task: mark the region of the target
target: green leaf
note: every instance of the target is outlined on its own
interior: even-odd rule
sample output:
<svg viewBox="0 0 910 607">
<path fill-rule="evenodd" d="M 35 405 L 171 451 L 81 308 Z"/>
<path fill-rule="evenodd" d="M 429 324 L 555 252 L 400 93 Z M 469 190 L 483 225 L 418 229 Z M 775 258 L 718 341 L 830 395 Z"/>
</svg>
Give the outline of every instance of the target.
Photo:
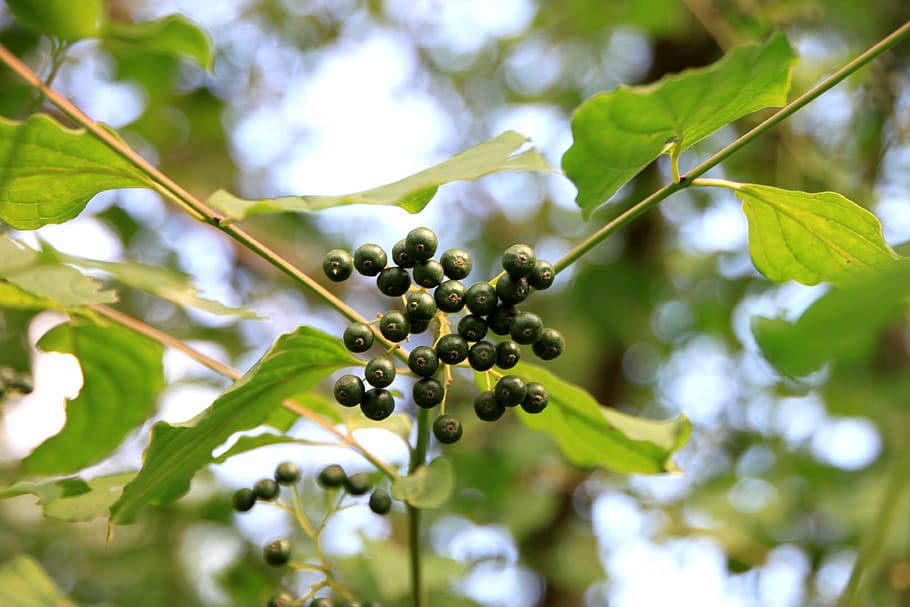
<svg viewBox="0 0 910 607">
<path fill-rule="evenodd" d="M 0 291 L 0 306 L 6 299 L 9 305 L 19 302 L 17 306 L 37 306 L 43 302 L 49 307 L 73 307 L 91 304 L 111 303 L 117 300 L 113 291 L 102 291 L 100 283 L 67 265 L 44 258 L 41 254 L 18 243 L 3 235 L 0 239 L 0 279 L 7 281 L 34 297 L 30 297 L 9 288 Z"/>
<path fill-rule="evenodd" d="M 28 494 L 34 495 L 38 498 L 39 504 L 46 505 L 56 500 L 81 495 L 92 490 L 86 481 L 78 478 L 67 478 L 61 480 L 38 482 L 22 481 L 0 491 L 0 500 Z"/>
<path fill-rule="evenodd" d="M 76 607 L 77 603 L 65 595 L 55 584 L 52 578 L 48 575 L 37 561 L 28 556 L 17 556 L 0 566 L 0 607 Z"/>
<path fill-rule="evenodd" d="M 302 440 L 283 435 L 278 435 L 270 433 L 265 433 L 260 435 L 250 436 L 241 436 L 229 449 L 219 456 L 213 459 L 211 463 L 220 464 L 237 455 L 251 451 L 262 447 L 280 444 L 287 444 L 291 443 L 304 444 L 312 444 L 311 441 Z"/>
<path fill-rule="evenodd" d="M 872 213 L 841 195 L 833 192 L 808 193 L 752 184 L 737 184 L 734 190 L 743 203 L 743 210 L 748 220 L 750 253 L 757 269 L 772 281 L 781 282 L 792 280 L 811 285 L 824 281 L 835 283 L 894 263 L 897 256 L 884 240 L 880 222 Z"/>
<path fill-rule="evenodd" d="M 141 172 L 85 130 L 65 128 L 47 115 L 32 115 L 25 123 L 0 118 L 0 219 L 16 229 L 30 230 L 52 223 L 62 223 L 77 216 L 85 207 L 90 198 L 102 191 L 119 188 L 151 187 L 151 183 Z"/>
<path fill-rule="evenodd" d="M 105 35 L 106 38 L 133 44 L 148 52 L 189 59 L 210 72 L 214 66 L 214 48 L 211 40 L 205 31 L 192 21 L 181 15 L 171 15 L 157 20 L 140 23 L 126 23 L 110 22 Z"/>
<path fill-rule="evenodd" d="M 409 439 L 413 425 L 412 418 L 408 415 L 400 413 L 394 413 L 389 417 L 381 421 L 374 421 L 357 412 L 346 417 L 345 424 L 349 430 L 367 429 L 371 428 L 384 430 L 393 433 L 407 443 Z"/>
<path fill-rule="evenodd" d="M 111 509 L 111 523 L 128 523 L 134 520 L 139 510 L 149 503 L 166 503 L 177 499 L 188 490 L 191 479 L 198 470 L 212 462 L 212 451 L 223 443 L 234 433 L 251 429 L 265 423 L 284 399 L 312 390 L 318 382 L 341 367 L 357 365 L 357 361 L 345 348 L 340 340 L 310 327 L 300 327 L 296 331 L 281 336 L 251 370 L 221 395 L 205 413 L 197 417 L 193 426 L 174 426 L 161 422 L 154 426 L 142 469 L 136 479 L 126 487 L 121 498 Z"/>
<path fill-rule="evenodd" d="M 415 508 L 426 509 L 436 508 L 446 502 L 453 492 L 455 485 L 454 467 L 449 459 L 440 457 L 433 460 L 426 466 L 420 466 L 412 473 L 405 477 L 397 477 L 393 482 L 391 488 L 392 495 L 395 499 L 406 502 Z"/>
<path fill-rule="evenodd" d="M 102 30 L 106 20 L 106 9 L 102 0 L 7 0 L 6 4 L 20 23 L 27 28 L 51 36 L 67 40 L 97 37 Z"/>
<path fill-rule="evenodd" d="M 361 192 L 339 196 L 286 196 L 269 199 L 244 200 L 223 190 L 216 191 L 208 200 L 208 204 L 224 214 L 227 222 L 242 220 L 257 214 L 281 212 L 310 212 L 340 206 L 355 204 L 398 206 L 411 213 L 419 213 L 435 195 L 438 187 L 447 183 L 463 180 L 472 181 L 495 172 L 506 171 L 524 171 L 549 172 L 553 170 L 536 148 L 519 151 L 530 139 L 513 131 L 508 131 L 492 139 L 462 152 L 441 163 L 398 181 Z"/>
<path fill-rule="evenodd" d="M 910 261 L 899 261 L 880 271 L 857 278 L 842 286 L 836 287 L 813 303 L 796 322 L 760 317 L 753 319 L 752 329 L 757 342 L 768 360 L 783 373 L 792 376 L 802 376 L 817 370 L 828 360 L 851 362 L 866 360 L 874 353 L 882 329 L 902 314 L 910 297 Z"/>
<path fill-rule="evenodd" d="M 58 303 L 52 300 L 33 295 L 10 283 L 0 279 L 0 308 L 12 308 L 22 310 L 33 310 L 56 309 L 61 307 Z"/>
<path fill-rule="evenodd" d="M 27 473 L 50 475 L 71 473 L 98 462 L 112 452 L 130 431 L 142 423 L 155 409 L 158 394 L 164 385 L 162 360 L 163 346 L 124 327 L 64 324 L 55 327 L 42 337 L 38 345 L 42 350 L 74 354 L 80 362 L 84 383 L 78 397 L 67 404 L 67 420 L 63 429 L 40 445 L 21 463 Z"/>
<path fill-rule="evenodd" d="M 578 466 L 587 467 L 603 466 L 622 473 L 640 473 L 649 474 L 678 471 L 670 457 L 687 442 L 691 429 L 690 423 L 684 415 L 672 420 L 658 421 L 639 418 L 602 406 L 586 391 L 557 377 L 544 369 L 521 362 L 512 372 L 527 381 L 542 383 L 548 390 L 550 397 L 549 405 L 539 414 L 529 414 L 519 411 L 521 421 L 529 428 L 550 434 L 570 461 Z"/>
<path fill-rule="evenodd" d="M 790 85 L 790 77 L 795 55 L 782 34 L 777 34 L 765 44 L 736 48 L 710 67 L 684 71 L 647 86 L 621 87 L 611 92 L 595 95 L 578 108 L 571 122 L 574 142 L 562 159 L 562 168 L 578 189 L 576 200 L 585 219 L 589 219 L 596 208 L 655 159 L 672 148 L 683 151 L 722 127 L 745 115 L 765 107 L 784 105 Z"/>
</svg>

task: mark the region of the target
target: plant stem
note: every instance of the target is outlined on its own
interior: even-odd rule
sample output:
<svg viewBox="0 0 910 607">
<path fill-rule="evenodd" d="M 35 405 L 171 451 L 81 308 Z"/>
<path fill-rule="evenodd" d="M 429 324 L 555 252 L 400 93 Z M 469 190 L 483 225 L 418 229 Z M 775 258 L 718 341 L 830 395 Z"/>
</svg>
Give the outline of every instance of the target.
<svg viewBox="0 0 910 607">
<path fill-rule="evenodd" d="M 421 572 L 420 539 L 420 510 L 408 504 L 407 508 L 409 536 L 409 553 L 413 607 L 423 607 L 425 603 Z M 420 408 L 417 417 L 417 434 L 414 449 L 411 454 L 409 473 L 413 473 L 419 466 L 424 465 L 429 442 L 430 420 L 430 413 L 428 409 Z"/>
<path fill-rule="evenodd" d="M 863 584 L 879 558 L 887 532 L 896 526 L 898 513 L 906 513 L 905 509 L 900 508 L 902 494 L 908 489 L 908 479 L 910 479 L 910 443 L 904 441 L 901 446 L 881 502 L 879 510 L 873 520 L 872 527 L 865 535 L 865 540 L 856 559 L 849 581 L 837 604 L 841 607 L 855 607 L 862 604 Z"/>
<path fill-rule="evenodd" d="M 758 125 L 723 148 L 687 173 L 680 176 L 680 181 L 668 183 L 609 222 L 574 247 L 554 264 L 554 271 L 558 273 L 574 263 L 609 236 L 651 208 L 681 189 L 689 186 L 694 179 L 699 177 L 725 160 L 763 134 L 813 101 L 870 62 L 906 38 L 910 33 L 910 22 L 907 22 L 888 36 L 884 38 L 815 86 L 786 105 Z"/>
</svg>

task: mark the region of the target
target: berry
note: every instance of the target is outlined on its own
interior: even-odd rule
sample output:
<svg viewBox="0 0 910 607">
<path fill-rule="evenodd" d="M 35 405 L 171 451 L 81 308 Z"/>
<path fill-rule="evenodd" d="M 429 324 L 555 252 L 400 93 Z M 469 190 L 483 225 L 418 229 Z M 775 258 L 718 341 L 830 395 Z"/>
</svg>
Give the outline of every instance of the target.
<svg viewBox="0 0 910 607">
<path fill-rule="evenodd" d="M 468 360 L 471 367 L 477 371 L 485 371 L 491 369 L 496 362 L 497 356 L 496 349 L 489 341 L 479 341 L 470 347 L 468 354 Z"/>
<path fill-rule="evenodd" d="M 331 599 L 324 597 L 318 597 L 313 599 L 310 603 L 308 607 L 333 607 L 333 602 Z"/>
<path fill-rule="evenodd" d="M 524 399 L 527 393 L 527 387 L 524 381 L 516 375 L 505 375 L 495 385 L 493 393 L 497 401 L 503 405 L 509 407 L 513 407 L 519 405 Z"/>
<path fill-rule="evenodd" d="M 474 410 L 477 416 L 480 420 L 490 422 L 495 421 L 502 417 L 506 410 L 505 406 L 497 401 L 492 391 L 487 390 L 478 394 L 474 401 Z"/>
<path fill-rule="evenodd" d="M 362 401 L 365 389 L 362 380 L 357 376 L 350 374 L 345 374 L 338 379 L 334 385 L 334 396 L 337 402 L 343 406 L 352 407 L 358 405 Z"/>
<path fill-rule="evenodd" d="M 469 274 L 472 267 L 472 260 L 470 254 L 466 251 L 456 248 L 446 250 L 441 256 L 440 260 L 446 276 L 452 279 L 465 279 Z"/>
<path fill-rule="evenodd" d="M 426 288 L 432 288 L 437 286 L 442 282 L 444 275 L 444 270 L 442 265 L 438 261 L 431 259 L 415 264 L 412 271 L 414 283 Z"/>
<path fill-rule="evenodd" d="M 528 277 L 529 285 L 533 288 L 539 290 L 544 290 L 548 288 L 553 284 L 555 277 L 555 270 L 549 262 L 540 259 L 536 259 L 532 270 Z"/>
<path fill-rule="evenodd" d="M 504 341 L 496 344 L 496 365 L 502 369 L 510 369 L 514 367 L 520 359 L 521 355 L 519 345 L 512 341 Z"/>
<path fill-rule="evenodd" d="M 468 341 L 473 342 L 479 341 L 485 337 L 488 329 L 486 322 L 481 316 L 470 314 L 465 316 L 459 321 L 458 328 L 458 333 Z"/>
<path fill-rule="evenodd" d="M 530 246 L 523 244 L 517 244 L 509 247 L 504 253 L 502 259 L 502 267 L 509 275 L 516 278 L 529 276 L 533 270 L 536 260 L 534 251 Z"/>
<path fill-rule="evenodd" d="M 493 312 L 488 315 L 486 321 L 489 328 L 492 332 L 498 335 L 507 335 L 510 333 L 511 323 L 518 311 L 512 306 L 500 305 L 495 308 Z"/>
<path fill-rule="evenodd" d="M 393 246 L 392 253 L 392 260 L 401 268 L 410 268 L 414 267 L 416 261 L 407 250 L 405 239 L 401 239 Z"/>
<path fill-rule="evenodd" d="M 385 388 L 393 382 L 396 374 L 394 363 L 390 357 L 384 355 L 372 359 L 365 365 L 365 380 L 371 385 L 376 388 Z"/>
<path fill-rule="evenodd" d="M 253 492 L 257 498 L 266 501 L 273 501 L 279 494 L 279 484 L 273 479 L 260 479 L 253 485 Z"/>
<path fill-rule="evenodd" d="M 466 289 L 462 283 L 454 279 L 443 282 L 435 289 L 434 294 L 435 301 L 439 310 L 448 313 L 454 313 L 459 311 L 464 307 L 465 303 L 464 299 L 466 294 Z"/>
<path fill-rule="evenodd" d="M 280 566 L 286 564 L 290 559 L 290 554 L 291 548 L 289 540 L 284 538 L 274 540 L 264 547 L 264 556 L 265 560 L 269 565 L 276 566 Z"/>
<path fill-rule="evenodd" d="M 522 302 L 528 297 L 530 290 L 527 278 L 523 277 L 512 277 L 508 273 L 498 278 L 496 285 L 496 293 L 502 303 L 512 305 Z"/>
<path fill-rule="evenodd" d="M 241 488 L 234 492 L 232 500 L 234 509 L 239 512 L 247 512 L 255 505 L 256 497 L 254 491 L 248 488 Z"/>
<path fill-rule="evenodd" d="M 266 604 L 266 607 L 290 607 L 295 600 L 293 596 L 286 592 L 282 592 L 271 597 L 270 597 Z"/>
<path fill-rule="evenodd" d="M 373 388 L 366 391 L 360 406 L 362 411 L 367 418 L 377 421 L 380 421 L 390 416 L 394 410 L 395 405 L 393 395 L 387 390 L 380 388 Z"/>
<path fill-rule="evenodd" d="M 548 392 L 544 386 L 537 382 L 528 382 L 526 386 L 527 390 L 526 395 L 520 405 L 526 412 L 533 414 L 539 413 L 545 409 L 549 401 L 549 396 Z"/>
<path fill-rule="evenodd" d="M 461 437 L 463 432 L 461 423 L 457 418 L 447 415 L 443 415 L 436 418 L 433 424 L 433 431 L 434 435 L 439 442 L 443 444 L 451 444 L 457 442 Z"/>
<path fill-rule="evenodd" d="M 289 461 L 282 462 L 276 467 L 274 475 L 275 479 L 279 484 L 286 485 L 292 485 L 301 479 L 301 468 L 296 464 Z"/>
<path fill-rule="evenodd" d="M 346 327 L 343 334 L 343 341 L 347 349 L 352 352 L 359 353 L 369 350 L 373 343 L 374 335 L 372 328 L 367 324 L 359 322 L 353 322 Z"/>
<path fill-rule="evenodd" d="M 372 483 L 369 477 L 363 473 L 354 473 L 346 478 L 344 485 L 347 492 L 352 495 L 358 496 L 367 493 L 372 487 Z"/>
<path fill-rule="evenodd" d="M 513 340 L 519 344 L 525 345 L 534 343 L 539 337 L 543 328 L 543 323 L 540 317 L 536 314 L 522 311 L 517 313 L 510 326 L 510 334 Z"/>
<path fill-rule="evenodd" d="M 375 489 L 371 495 L 369 501 L 369 507 L 373 512 L 381 515 L 388 513 L 391 508 L 392 502 L 390 495 L 385 491 L 381 489 Z"/>
<path fill-rule="evenodd" d="M 413 322 L 415 320 L 424 320 L 428 321 L 435 315 L 437 307 L 433 295 L 425 291 L 415 291 L 407 293 L 405 309 L 409 319 Z"/>
<path fill-rule="evenodd" d="M 317 477 L 317 483 L 322 487 L 326 489 L 337 488 L 344 484 L 346 475 L 342 467 L 337 464 L 332 464 L 322 469 Z"/>
<path fill-rule="evenodd" d="M 406 237 L 405 242 L 405 248 L 407 252 L 415 262 L 419 262 L 427 260 L 433 257 L 438 246 L 438 240 L 435 233 L 431 229 L 424 227 L 419 227 L 410 231 Z"/>
<path fill-rule="evenodd" d="M 411 279 L 407 271 L 399 267 L 389 267 L 382 270 L 377 277 L 377 288 L 384 294 L 391 297 L 397 297 L 406 293 L 410 287 Z"/>
<path fill-rule="evenodd" d="M 341 249 L 333 249 L 327 253 L 322 263 L 323 271 L 330 280 L 334 282 L 340 282 L 349 278 L 353 271 L 353 259 L 348 251 Z"/>
<path fill-rule="evenodd" d="M 385 338 L 393 342 L 399 342 L 405 339 L 408 335 L 410 331 L 410 323 L 407 317 L 401 312 L 397 310 L 390 310 L 383 315 L 380 321 L 380 331 Z"/>
<path fill-rule="evenodd" d="M 436 352 L 440 360 L 445 363 L 451 365 L 457 364 L 466 359 L 468 352 L 468 343 L 461 335 L 449 333 L 439 339 L 436 346 Z"/>
<path fill-rule="evenodd" d="M 557 330 L 550 328 L 544 328 L 541 332 L 537 340 L 533 344 L 532 348 L 535 354 L 540 358 L 544 360 L 550 360 L 559 356 L 563 351 L 565 347 L 565 340 L 561 334 Z"/>
<path fill-rule="evenodd" d="M 420 407 L 429 409 L 441 403 L 445 394 L 445 390 L 443 384 L 434 378 L 426 377 L 414 383 L 412 393 L 415 403 Z"/>
<path fill-rule="evenodd" d="M 354 265 L 358 272 L 365 276 L 375 276 L 385 268 L 387 264 L 387 254 L 379 245 L 368 243 L 362 245 L 355 250 L 353 260 Z"/>
<path fill-rule="evenodd" d="M 498 301 L 496 294 L 495 287 L 486 282 L 479 282 L 472 285 L 467 291 L 465 297 L 465 303 L 471 313 L 482 316 L 488 315 L 493 312 L 497 305 Z"/>
<path fill-rule="evenodd" d="M 431 321 L 430 319 L 412 319 L 410 325 L 410 334 L 419 334 L 425 332 L 428 328 Z"/>
<path fill-rule="evenodd" d="M 439 359 L 435 350 L 427 346 L 417 346 L 409 355 L 408 362 L 408 366 L 411 371 L 417 375 L 423 377 L 430 377 L 435 373 L 439 365 Z"/>
</svg>

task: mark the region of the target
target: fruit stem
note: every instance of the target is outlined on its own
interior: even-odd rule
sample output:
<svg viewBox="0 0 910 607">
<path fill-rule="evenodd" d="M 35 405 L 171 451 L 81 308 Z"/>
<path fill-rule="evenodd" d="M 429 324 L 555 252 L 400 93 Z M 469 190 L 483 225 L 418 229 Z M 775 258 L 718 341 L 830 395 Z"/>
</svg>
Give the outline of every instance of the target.
<svg viewBox="0 0 910 607">
<path fill-rule="evenodd" d="M 423 607 L 426 603 L 424 599 L 424 589 L 422 584 L 421 571 L 420 530 L 420 510 L 408 504 L 407 508 L 409 537 L 409 552 L 411 579 L 411 586 L 413 601 L 413 607 Z M 411 454 L 409 473 L 413 473 L 417 468 L 425 463 L 429 440 L 430 422 L 430 410 L 420 408 L 417 417 L 417 434 L 414 449 Z"/>
<path fill-rule="evenodd" d="M 809 104 L 861 68 L 910 35 L 910 20 L 822 81 L 780 109 L 764 121 L 723 148 L 687 173 L 680 175 L 678 182 L 674 180 L 660 188 L 607 223 L 574 247 L 552 266 L 557 274 L 571 265 L 608 237 L 674 193 L 691 185 L 692 181 L 706 173 L 763 134 Z"/>
</svg>

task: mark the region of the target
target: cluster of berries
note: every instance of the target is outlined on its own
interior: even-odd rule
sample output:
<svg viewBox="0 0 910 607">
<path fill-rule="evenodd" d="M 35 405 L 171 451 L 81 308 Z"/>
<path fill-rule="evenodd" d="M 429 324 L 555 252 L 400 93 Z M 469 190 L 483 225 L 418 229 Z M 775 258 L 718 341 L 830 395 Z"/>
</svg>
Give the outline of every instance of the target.
<svg viewBox="0 0 910 607">
<path fill-rule="evenodd" d="M 551 286 L 556 274 L 551 264 L 536 257 L 530 245 L 517 244 L 507 248 L 502 257 L 503 272 L 492 282 L 477 282 L 467 288 L 461 281 L 469 275 L 473 264 L 470 253 L 458 248 L 447 249 L 435 260 L 438 238 L 430 228 L 421 227 L 411 231 L 392 248 L 392 266 L 388 266 L 388 256 L 381 246 L 372 243 L 361 245 L 352 254 L 342 249 L 333 249 L 324 258 L 323 269 L 328 279 L 338 282 L 348 279 L 355 270 L 365 276 L 375 276 L 378 289 L 386 296 L 403 298 L 404 311 L 392 309 L 378 317 L 379 331 L 387 341 L 398 343 L 427 330 L 435 317 L 443 330 L 433 346 L 417 346 L 408 356 L 408 369 L 420 379 L 413 384 L 412 395 L 416 406 L 430 409 L 443 402 L 446 388 L 439 377 L 446 365 L 457 365 L 465 361 L 477 372 L 486 372 L 493 368 L 510 369 L 517 364 L 521 356 L 520 345 L 530 345 L 539 359 L 550 360 L 561 354 L 565 346 L 564 337 L 553 328 L 545 327 L 539 315 L 515 307 L 528 298 L 532 289 L 542 290 Z M 348 407 L 359 406 L 367 418 L 381 420 L 391 415 L 395 407 L 394 397 L 388 388 L 397 376 L 394 362 L 387 354 L 375 357 L 366 364 L 363 378 L 352 374 L 342 375 L 334 385 L 334 395 L 337 402 Z M 493 388 L 478 395 L 474 403 L 475 412 L 482 421 L 494 421 L 503 415 L 507 407 L 521 406 L 527 412 L 538 413 L 546 407 L 549 396 L 544 386 L 535 382 L 526 383 L 516 375 L 503 375 Z M 344 331 L 343 342 L 351 352 L 360 353 L 370 350 L 374 341 L 373 328 L 367 323 L 353 322 Z M 438 442 L 449 444 L 457 441 L 462 435 L 461 423 L 452 416 L 440 415 L 432 426 Z M 469 312 L 454 325 L 441 319 L 465 309 Z M 490 333 L 511 338 L 495 344 L 485 338 Z"/>
<path fill-rule="evenodd" d="M 13 393 L 24 394 L 30 394 L 33 390 L 33 384 L 30 376 L 26 374 L 20 373 L 11 367 L 0 367 L 0 400 Z"/>
</svg>

